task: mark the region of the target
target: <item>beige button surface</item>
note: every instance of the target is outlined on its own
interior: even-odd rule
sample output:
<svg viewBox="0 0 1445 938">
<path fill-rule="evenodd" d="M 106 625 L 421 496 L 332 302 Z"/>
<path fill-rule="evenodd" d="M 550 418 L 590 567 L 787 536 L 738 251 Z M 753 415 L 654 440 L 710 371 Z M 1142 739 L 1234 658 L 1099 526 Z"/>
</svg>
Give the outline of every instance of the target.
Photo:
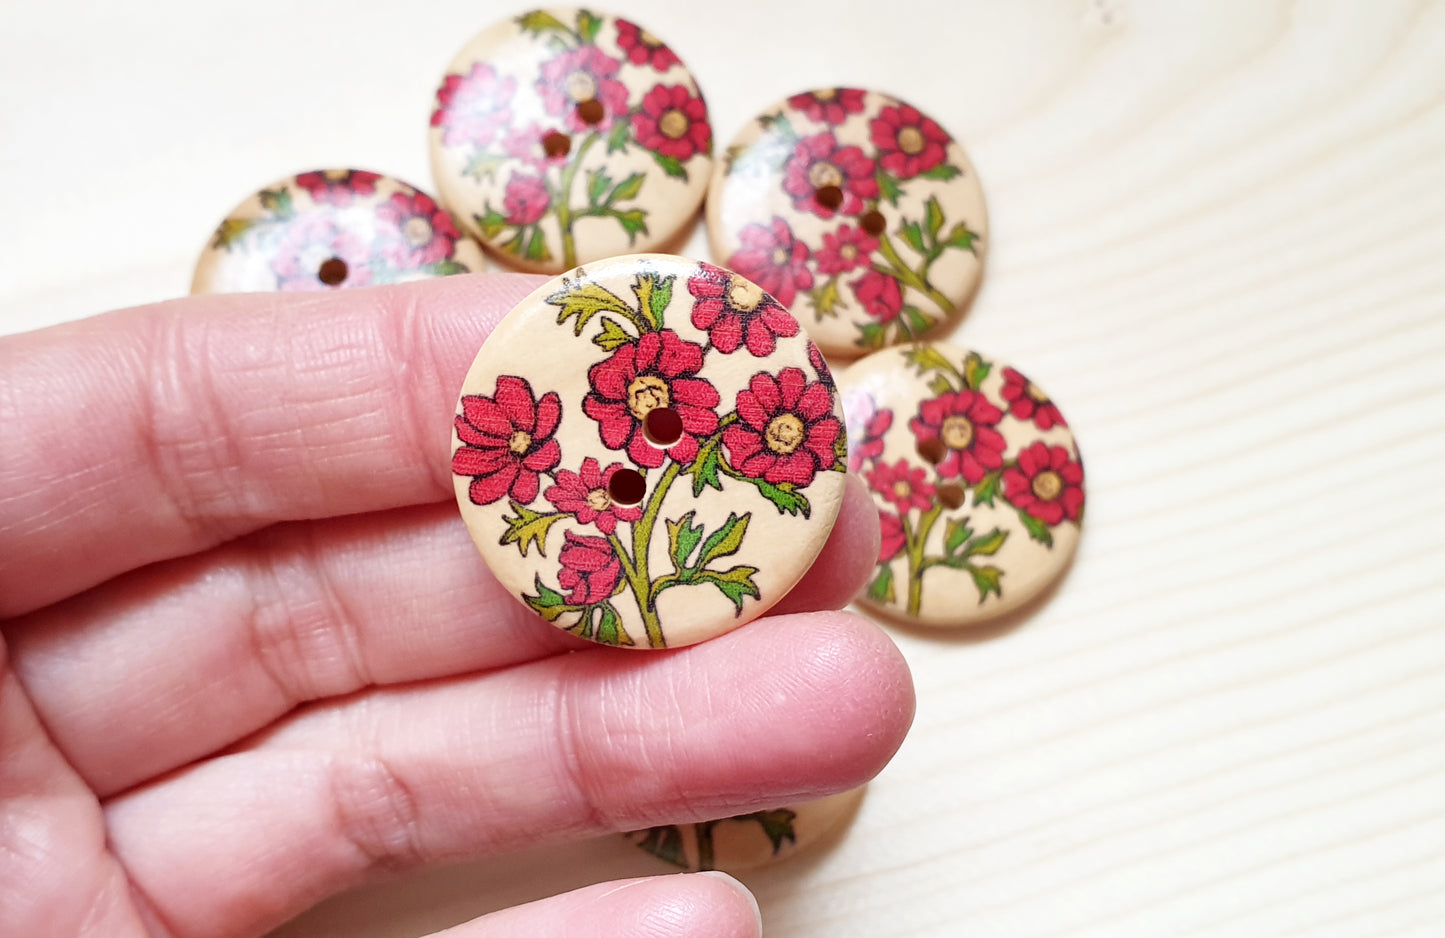
<svg viewBox="0 0 1445 938">
<path fill-rule="evenodd" d="M 708 233 L 713 254 L 721 263 L 759 283 L 791 310 L 826 354 L 843 358 L 929 334 L 953 318 L 977 288 L 987 218 L 977 176 L 962 148 L 932 119 L 898 98 L 858 89 L 832 88 L 795 95 L 765 110 L 736 137 L 714 170 L 707 201 Z"/>
<path fill-rule="evenodd" d="M 690 871 L 719 870 L 730 873 L 741 872 L 788 859 L 807 849 L 851 820 L 864 796 L 867 786 L 803 804 L 746 814 L 719 820 L 681 825 L 663 825 L 628 834 L 629 839 L 644 850 L 673 865 Z"/>
<path fill-rule="evenodd" d="M 926 625 L 965 626 L 1015 608 L 1041 592 L 1065 567 L 1077 545 L 1084 508 L 1084 472 L 1075 439 L 1055 403 L 1015 368 L 942 343 L 885 349 L 855 363 L 838 377 L 848 421 L 850 468 L 864 477 L 879 509 L 882 539 L 876 575 L 857 602 L 874 611 Z"/>
<path fill-rule="evenodd" d="M 399 180 L 363 170 L 314 170 L 278 181 L 242 201 L 219 226 L 195 267 L 191 293 L 214 293 L 319 290 L 400 282 L 481 270 L 485 266 L 478 245 L 462 235 L 454 219 L 428 195 Z"/>
<path fill-rule="evenodd" d="M 510 266 L 552 274 L 598 258 L 666 246 L 680 238 L 702 202 L 711 168 L 712 134 L 707 109 L 695 80 L 675 54 L 655 36 L 630 21 L 580 10 L 537 10 L 496 24 L 470 41 L 452 61 L 437 93 L 430 136 L 433 173 L 441 198 L 473 233 Z"/>
<path fill-rule="evenodd" d="M 793 319 L 754 284 L 711 265 L 663 254 L 611 258 L 562 275 L 523 300 L 495 329 L 467 374 L 454 424 L 452 469 L 461 512 L 485 561 L 501 583 L 554 625 L 599 642 L 637 648 L 676 647 L 702 641 L 756 618 L 786 594 L 810 566 L 836 519 L 845 483 L 845 446 L 841 413 L 827 368 Z"/>
</svg>

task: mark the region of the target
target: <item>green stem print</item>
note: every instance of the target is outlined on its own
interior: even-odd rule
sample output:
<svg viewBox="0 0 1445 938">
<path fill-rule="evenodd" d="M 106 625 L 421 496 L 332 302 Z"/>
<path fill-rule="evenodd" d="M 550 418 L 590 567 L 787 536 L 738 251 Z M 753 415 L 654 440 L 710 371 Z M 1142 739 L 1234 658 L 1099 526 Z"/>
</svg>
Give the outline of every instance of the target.
<svg viewBox="0 0 1445 938">
<path fill-rule="evenodd" d="M 686 826 L 693 836 L 693 849 L 689 851 L 683 825 L 663 825 L 636 832 L 630 836 L 639 847 L 665 861 L 685 870 L 704 871 L 717 869 L 718 860 L 716 836 L 718 828 L 726 824 L 755 825 L 770 844 L 774 856 L 780 855 L 785 846 L 797 844 L 796 812 L 787 808 L 753 812 L 722 819 L 696 823 Z"/>
</svg>

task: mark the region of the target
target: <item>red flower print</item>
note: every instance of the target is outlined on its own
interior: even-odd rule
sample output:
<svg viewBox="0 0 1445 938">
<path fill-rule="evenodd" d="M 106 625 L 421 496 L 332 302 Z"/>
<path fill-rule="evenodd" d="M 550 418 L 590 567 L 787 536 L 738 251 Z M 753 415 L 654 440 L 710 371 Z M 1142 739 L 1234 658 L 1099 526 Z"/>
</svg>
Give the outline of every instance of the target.
<svg viewBox="0 0 1445 938">
<path fill-rule="evenodd" d="M 633 135 L 641 146 L 662 155 L 684 161 L 699 153 L 710 153 L 712 141 L 706 106 L 701 96 L 693 96 L 684 84 L 668 86 L 657 85 L 644 96 L 639 109 L 632 117 Z"/>
<path fill-rule="evenodd" d="M 790 306 L 794 300 L 798 289 L 809 289 L 813 284 L 813 277 L 807 266 L 809 248 L 800 240 L 796 239 L 785 221 L 775 216 L 770 225 L 748 224 L 739 234 L 741 246 L 728 261 L 729 266 L 767 291 L 785 307 Z"/>
<path fill-rule="evenodd" d="M 522 226 L 536 223 L 546 214 L 550 206 L 550 197 L 545 182 L 541 176 L 517 173 L 509 179 L 504 197 L 504 205 L 507 223 L 514 226 Z"/>
<path fill-rule="evenodd" d="M 621 564 L 608 539 L 595 536 L 579 535 L 568 529 L 564 534 L 564 545 L 558 555 L 562 567 L 558 576 L 559 585 L 569 592 L 565 600 L 571 605 L 588 605 L 606 601 L 615 590 L 621 575 Z"/>
<path fill-rule="evenodd" d="M 1014 368 L 1005 367 L 1003 373 L 1005 381 L 1000 394 L 1008 405 L 1008 412 L 1019 420 L 1033 420 L 1038 429 L 1047 430 L 1055 426 L 1068 426 L 1056 405 L 1035 385 Z"/>
<path fill-rule="evenodd" d="M 921 404 L 918 416 L 910 421 L 910 428 L 917 440 L 940 439 L 946 449 L 945 457 L 937 463 L 936 469 L 941 477 L 963 476 L 969 483 L 977 483 L 990 471 L 1002 466 L 1005 440 L 993 427 L 1002 419 L 1002 411 L 986 400 L 982 394 L 971 390 L 946 392 Z"/>
<path fill-rule="evenodd" d="M 878 559 L 879 564 L 886 563 L 892 560 L 905 547 L 906 539 L 900 516 L 895 513 L 879 510 L 880 532 L 880 545 Z"/>
<path fill-rule="evenodd" d="M 836 383 L 826 362 L 820 350 L 812 341 L 808 341 L 807 345 L 809 360 L 820 381 L 831 390 L 836 389 Z"/>
<path fill-rule="evenodd" d="M 500 149 L 508 157 L 520 160 L 529 167 L 541 171 L 553 160 L 563 160 L 566 156 L 552 157 L 548 155 L 543 142 L 548 133 L 536 122 L 523 127 L 509 129 L 499 142 Z"/>
<path fill-rule="evenodd" d="M 938 124 L 909 105 L 900 103 L 896 106 L 884 107 L 870 123 L 872 143 L 880 154 L 880 162 L 887 171 L 901 180 L 912 178 L 943 163 L 950 137 Z"/>
<path fill-rule="evenodd" d="M 1037 440 L 1019 453 L 1015 466 L 1004 471 L 1002 476 L 1005 498 L 1016 507 L 1050 526 L 1058 525 L 1062 520 L 1078 521 L 1084 501 L 1082 464 L 1070 458 L 1068 450 L 1061 446 L 1052 446 Z"/>
<path fill-rule="evenodd" d="M 851 114 L 857 114 L 863 112 L 865 92 L 859 89 L 839 88 L 830 88 L 794 95 L 788 99 L 788 105 L 803 112 L 810 120 L 836 125 L 841 123 Z"/>
<path fill-rule="evenodd" d="M 633 463 L 648 468 L 660 467 L 666 455 L 683 464 L 693 462 L 698 452 L 698 438 L 715 433 L 719 422 L 714 409 L 721 399 L 714 385 L 696 375 L 702 366 L 702 346 L 680 339 L 672 329 L 646 333 L 635 342 L 620 345 L 607 360 L 593 365 L 587 374 L 591 390 L 583 400 L 583 411 L 599 424 L 599 434 L 604 445 L 615 450 L 625 449 Z M 665 451 L 649 442 L 643 432 L 643 419 L 656 407 L 670 407 L 681 419 L 683 435 Z"/>
<path fill-rule="evenodd" d="M 642 512 L 641 505 L 625 506 L 614 504 L 608 489 L 608 483 L 613 473 L 622 468 L 620 463 L 612 463 L 603 471 L 594 457 L 585 457 L 578 472 L 562 469 L 556 472 L 556 484 L 546 490 L 544 497 L 560 511 L 574 515 L 580 524 L 595 524 L 603 534 L 613 534 L 618 520 L 634 522 L 640 519 Z"/>
<path fill-rule="evenodd" d="M 878 410 L 874 399 L 865 392 L 856 390 L 849 393 L 843 401 L 849 444 L 849 471 L 858 472 L 866 462 L 875 460 L 881 456 L 884 448 L 883 436 L 891 428 L 894 414 L 891 409 Z"/>
<path fill-rule="evenodd" d="M 375 209 L 380 224 L 379 238 L 383 241 L 379 250 L 390 263 L 403 270 L 413 270 L 434 264 L 452 255 L 460 234 L 450 214 L 425 193 L 415 191 L 409 195 L 405 192 L 397 192 Z"/>
<path fill-rule="evenodd" d="M 463 444 L 453 455 L 452 470 L 456 475 L 473 476 L 468 495 L 474 504 L 485 505 L 509 496 L 521 504 L 531 503 L 539 492 L 539 473 L 552 470 L 560 460 L 560 446 L 553 437 L 561 417 L 561 403 L 557 393 L 549 391 L 538 401 L 526 379 L 504 374 L 498 378 L 494 397 L 466 394 L 462 399 L 462 413 L 455 417 L 455 429 Z"/>
<path fill-rule="evenodd" d="M 566 50 L 540 67 L 541 75 L 536 87 L 548 112 L 563 119 L 573 132 L 607 131 L 618 116 L 625 115 L 628 110 L 628 94 L 626 86 L 615 78 L 622 64 L 593 45 Z M 590 100 L 600 101 L 604 109 L 601 121 L 590 125 L 579 115 L 577 105 Z"/>
<path fill-rule="evenodd" d="M 776 484 L 788 483 L 802 488 L 811 483 L 816 473 L 830 469 L 836 461 L 835 446 L 842 431 L 841 423 L 832 413 L 832 395 L 821 381 L 809 383 L 801 368 L 786 367 L 776 377 L 763 371 L 754 375 L 747 388 L 739 392 L 737 398 L 738 421 L 724 430 L 722 440 L 731 464 L 744 475 Z"/>
<path fill-rule="evenodd" d="M 329 170 L 303 173 L 296 177 L 296 184 L 307 192 L 315 202 L 340 207 L 349 206 L 357 195 L 368 196 L 374 194 L 376 182 L 382 177 L 378 173 L 356 170 Z"/>
<path fill-rule="evenodd" d="M 848 272 L 869 264 L 870 256 L 878 246 L 878 241 L 859 228 L 849 225 L 843 225 L 835 232 L 823 234 L 823 247 L 817 252 L 816 261 L 819 272 L 830 275 Z"/>
<path fill-rule="evenodd" d="M 871 488 L 886 500 L 894 504 L 901 515 L 911 510 L 926 511 L 931 507 L 935 488 L 927 481 L 927 473 L 922 468 L 914 467 L 905 459 L 900 459 L 892 464 L 880 463 L 865 477 Z"/>
<path fill-rule="evenodd" d="M 430 126 L 441 127 L 442 143 L 448 146 L 470 144 L 481 147 L 494 140 L 498 131 L 509 126 L 512 121 L 511 100 L 515 92 L 515 78 L 509 75 L 500 76 L 492 66 L 484 62 L 476 62 L 466 75 L 447 74 L 437 92 L 437 106 L 431 115 Z"/>
<path fill-rule="evenodd" d="M 335 288 L 321 281 L 319 274 L 322 264 L 334 258 L 346 264 L 346 278 L 337 286 L 356 287 L 369 285 L 372 281 L 369 246 L 359 235 L 342 227 L 332 218 L 317 214 L 307 214 L 296 218 L 285 227 L 283 236 L 277 245 L 270 266 L 277 279 L 277 289 L 283 291 L 317 291 Z"/>
<path fill-rule="evenodd" d="M 835 211 L 847 215 L 860 215 L 864 209 L 864 200 L 877 198 L 878 192 L 874 163 L 859 146 L 839 146 L 831 131 L 800 139 L 786 165 L 784 173 L 784 189 L 793 197 L 796 209 L 812 212 L 825 219 L 833 217 Z M 821 204 L 817 196 L 818 189 L 836 186 L 842 193 L 841 203 L 834 208 Z"/>
<path fill-rule="evenodd" d="M 618 45 L 631 63 L 635 65 L 650 64 L 654 70 L 661 72 L 680 62 L 679 58 L 655 36 L 646 30 L 627 20 L 616 18 Z"/>
<path fill-rule="evenodd" d="M 709 264 L 701 263 L 698 273 L 688 279 L 688 289 L 695 299 L 691 319 L 695 328 L 708 331 L 711 344 L 724 354 L 731 354 L 744 344 L 754 357 L 765 357 L 774 351 L 776 336 L 792 337 L 799 332 L 799 324 L 774 298 L 746 279 Z"/>
<path fill-rule="evenodd" d="M 901 286 L 896 278 L 880 271 L 870 269 L 859 278 L 850 284 L 857 298 L 869 315 L 881 322 L 890 322 L 897 317 L 902 307 L 902 297 Z"/>
</svg>

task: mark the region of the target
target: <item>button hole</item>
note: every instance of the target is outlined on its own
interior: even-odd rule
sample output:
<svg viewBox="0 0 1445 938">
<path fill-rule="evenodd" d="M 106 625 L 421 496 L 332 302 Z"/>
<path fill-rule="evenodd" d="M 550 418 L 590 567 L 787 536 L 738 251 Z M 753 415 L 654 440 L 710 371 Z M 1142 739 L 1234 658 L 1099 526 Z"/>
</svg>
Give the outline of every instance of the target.
<svg viewBox="0 0 1445 938">
<path fill-rule="evenodd" d="M 317 272 L 318 279 L 327 286 L 337 286 L 344 282 L 348 275 L 348 266 L 344 260 L 336 257 L 331 257 L 321 263 Z"/>
<path fill-rule="evenodd" d="M 546 134 L 542 140 L 542 145 L 547 156 L 554 159 L 564 157 L 571 151 L 571 139 L 569 135 L 555 130 Z"/>
<path fill-rule="evenodd" d="M 634 469 L 624 467 L 616 470 L 610 475 L 607 484 L 608 495 L 615 505 L 630 506 L 638 504 L 642 501 L 646 491 L 646 484 L 644 476 Z"/>
<path fill-rule="evenodd" d="M 882 213 L 875 209 L 873 209 L 864 214 L 860 221 L 862 227 L 865 232 L 871 236 L 876 236 L 884 232 L 887 226 L 887 222 Z"/>
<path fill-rule="evenodd" d="M 577 115 L 581 121 L 589 125 L 596 125 L 602 122 L 606 115 L 605 107 L 599 100 L 593 98 L 578 103 L 576 109 Z"/>
<path fill-rule="evenodd" d="M 819 187 L 815 190 L 814 197 L 817 204 L 828 210 L 836 210 L 843 204 L 844 194 L 840 187 L 832 185 Z"/>
<path fill-rule="evenodd" d="M 681 418 L 674 410 L 668 407 L 657 407 L 647 413 L 643 421 L 643 430 L 645 438 L 655 446 L 666 447 L 675 444 L 681 437 L 683 430 Z"/>
<path fill-rule="evenodd" d="M 940 502 L 950 509 L 957 509 L 963 505 L 965 498 L 965 489 L 957 483 L 950 483 L 937 488 L 937 495 Z"/>
</svg>

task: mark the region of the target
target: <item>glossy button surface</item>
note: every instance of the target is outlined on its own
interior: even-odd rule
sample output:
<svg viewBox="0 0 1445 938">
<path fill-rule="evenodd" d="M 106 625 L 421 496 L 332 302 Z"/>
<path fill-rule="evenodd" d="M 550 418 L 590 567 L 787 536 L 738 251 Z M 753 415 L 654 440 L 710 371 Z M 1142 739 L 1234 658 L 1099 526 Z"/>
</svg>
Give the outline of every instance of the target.
<svg viewBox="0 0 1445 938">
<path fill-rule="evenodd" d="M 677 867 L 690 871 L 717 870 L 732 873 L 745 871 L 788 859 L 806 850 L 851 820 L 863 798 L 866 787 L 860 788 L 803 804 L 745 814 L 719 820 L 679 825 L 663 825 L 628 834 L 628 838 L 640 848 Z"/>
<path fill-rule="evenodd" d="M 459 505 L 476 545 L 499 582 L 552 624 L 598 642 L 635 648 L 677 647 L 704 640 L 756 618 L 786 594 L 811 565 L 836 520 L 845 482 L 845 445 L 841 412 L 826 365 L 792 318 L 754 284 L 705 263 L 663 255 L 610 258 L 569 272 L 538 289 L 504 318 L 483 346 L 465 380 L 454 423 L 452 468 Z"/>
<path fill-rule="evenodd" d="M 553 274 L 594 259 L 665 246 L 680 236 L 701 205 L 712 164 L 712 133 L 705 102 L 694 78 L 672 50 L 646 30 L 626 20 L 581 10 L 536 10 L 499 23 L 473 38 L 451 62 L 436 95 L 430 139 L 433 174 L 443 202 L 507 265 Z"/>
<path fill-rule="evenodd" d="M 454 219 L 427 194 L 393 178 L 360 169 L 314 170 L 281 180 L 246 198 L 219 226 L 197 263 L 191 293 L 216 293 L 305 290 L 310 291 L 400 282 L 480 270 L 485 266 L 478 246 L 461 233 Z"/>
<path fill-rule="evenodd" d="M 753 279 L 787 305 L 826 354 L 842 358 L 927 335 L 952 320 L 978 286 L 987 219 L 977 176 L 961 146 L 934 120 L 898 98 L 859 89 L 832 88 L 797 94 L 763 111 L 739 133 L 715 168 L 708 195 L 707 222 L 712 252 L 724 265 Z"/>
<path fill-rule="evenodd" d="M 1064 569 L 1078 542 L 1085 501 L 1083 465 L 1072 433 L 1054 401 L 1017 369 L 960 348 L 934 343 L 888 349 L 866 357 L 842 372 L 839 381 L 848 421 L 850 468 L 864 478 L 879 509 L 882 538 L 876 574 L 858 602 L 871 610 L 926 625 L 966 626 L 1015 608 L 1040 593 Z"/>
</svg>

